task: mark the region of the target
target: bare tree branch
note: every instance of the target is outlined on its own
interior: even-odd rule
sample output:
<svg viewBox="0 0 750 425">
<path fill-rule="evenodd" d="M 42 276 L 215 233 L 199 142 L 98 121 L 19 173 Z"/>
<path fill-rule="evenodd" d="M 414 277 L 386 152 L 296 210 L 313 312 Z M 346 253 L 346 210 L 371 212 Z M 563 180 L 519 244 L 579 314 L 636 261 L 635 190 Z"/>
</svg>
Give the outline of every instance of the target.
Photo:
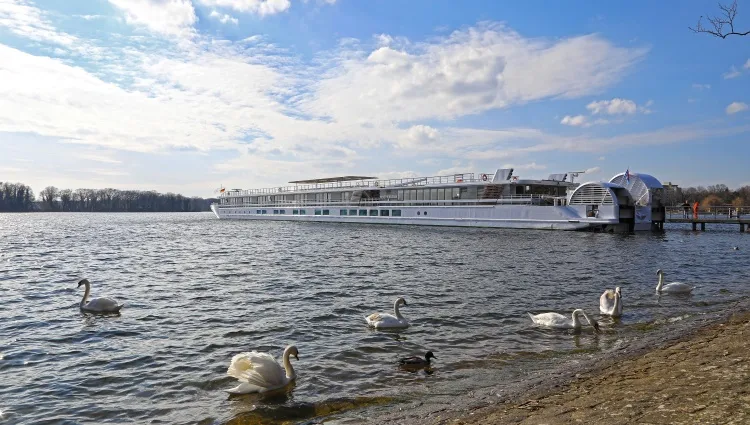
<svg viewBox="0 0 750 425">
<path fill-rule="evenodd" d="M 709 16 L 705 19 L 713 26 L 713 29 L 706 28 L 702 24 L 703 15 L 701 16 L 695 28 L 689 27 L 689 29 L 696 33 L 706 33 L 724 39 L 730 35 L 744 36 L 750 34 L 750 31 L 742 32 L 736 32 L 734 28 L 734 22 L 737 12 L 737 0 L 734 0 L 731 5 L 727 6 L 720 3 L 718 5 L 722 12 L 722 16 Z M 725 26 L 728 26 L 728 31 L 725 30 Z"/>
</svg>

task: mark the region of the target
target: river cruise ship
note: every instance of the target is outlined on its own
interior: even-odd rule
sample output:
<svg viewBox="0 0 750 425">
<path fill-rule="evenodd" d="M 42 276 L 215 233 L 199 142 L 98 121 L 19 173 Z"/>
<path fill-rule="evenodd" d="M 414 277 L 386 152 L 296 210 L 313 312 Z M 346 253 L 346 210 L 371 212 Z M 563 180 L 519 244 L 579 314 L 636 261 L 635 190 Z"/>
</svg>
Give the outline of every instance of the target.
<svg viewBox="0 0 750 425">
<path fill-rule="evenodd" d="M 609 182 L 574 183 L 568 180 L 568 174 L 554 174 L 545 179 L 524 179 L 513 175 L 513 169 L 499 169 L 493 173 L 464 173 L 439 176 L 382 180 L 367 176 L 348 176 L 292 181 L 290 186 L 250 190 L 222 189 L 218 202 L 210 207 L 218 219 L 277 220 L 298 221 L 508 228 L 531 229 L 621 231 L 647 230 L 658 227 L 663 220 L 663 208 L 660 201 L 662 188 L 658 180 L 648 175 L 625 173 L 616 176 Z"/>
</svg>

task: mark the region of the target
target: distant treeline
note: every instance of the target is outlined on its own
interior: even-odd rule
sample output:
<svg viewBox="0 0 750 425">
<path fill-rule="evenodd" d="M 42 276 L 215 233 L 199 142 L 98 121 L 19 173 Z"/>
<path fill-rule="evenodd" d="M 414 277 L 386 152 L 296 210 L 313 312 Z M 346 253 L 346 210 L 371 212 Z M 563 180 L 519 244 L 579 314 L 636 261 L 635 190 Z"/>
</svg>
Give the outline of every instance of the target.
<svg viewBox="0 0 750 425">
<path fill-rule="evenodd" d="M 20 183 L 0 182 L 0 212 L 56 211 L 75 212 L 189 212 L 210 211 L 210 204 L 216 200 L 197 197 L 188 197 L 178 194 L 169 193 L 163 194 L 153 191 L 121 190 L 108 188 L 104 189 L 78 189 L 74 190 L 66 189 L 60 190 L 53 186 L 47 187 L 40 192 L 38 201 L 30 187 Z"/>
<path fill-rule="evenodd" d="M 667 190 L 667 205 L 678 205 L 686 201 L 691 204 L 696 201 L 703 207 L 708 207 L 718 205 L 750 206 L 750 186 L 743 186 L 736 190 L 732 190 L 723 184 L 718 184 L 705 187 L 701 186 L 674 190 Z"/>
</svg>

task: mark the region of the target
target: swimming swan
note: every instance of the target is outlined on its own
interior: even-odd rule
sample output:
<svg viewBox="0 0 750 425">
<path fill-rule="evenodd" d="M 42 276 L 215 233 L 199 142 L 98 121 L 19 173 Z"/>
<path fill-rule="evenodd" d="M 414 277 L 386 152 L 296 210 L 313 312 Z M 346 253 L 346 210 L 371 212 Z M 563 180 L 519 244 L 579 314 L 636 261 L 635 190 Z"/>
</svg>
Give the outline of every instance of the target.
<svg viewBox="0 0 750 425">
<path fill-rule="evenodd" d="M 535 315 L 528 313 L 533 322 L 538 325 L 546 327 L 581 330 L 581 323 L 579 319 L 579 315 L 582 315 L 595 330 L 595 331 L 599 331 L 599 327 L 598 322 L 588 317 L 582 309 L 575 309 L 572 314 L 572 320 L 561 314 L 553 312 L 543 313 Z"/>
<path fill-rule="evenodd" d="M 418 356 L 408 357 L 400 359 L 399 364 L 404 367 L 425 367 L 431 365 L 431 358 L 436 358 L 432 352 L 428 351 L 423 358 Z"/>
<path fill-rule="evenodd" d="M 664 277 L 664 273 L 661 269 L 657 270 L 658 279 L 658 283 L 656 289 L 657 293 L 690 293 L 694 288 L 694 287 L 684 283 L 678 282 L 674 282 L 664 285 L 663 286 Z"/>
<path fill-rule="evenodd" d="M 366 319 L 368 325 L 377 329 L 394 328 L 405 328 L 409 326 L 409 322 L 402 316 L 399 310 L 399 305 L 403 304 L 405 307 L 407 304 L 404 298 L 399 297 L 394 303 L 394 312 L 395 316 L 387 313 L 374 313 L 364 318 Z"/>
<path fill-rule="evenodd" d="M 292 345 L 288 345 L 284 351 L 283 356 L 283 367 L 277 363 L 272 355 L 255 351 L 241 353 L 234 356 L 227 371 L 227 375 L 238 379 L 241 383 L 237 386 L 226 391 L 233 394 L 261 393 L 281 388 L 295 380 L 296 375 L 289 358 L 291 354 L 298 360 L 298 349 Z"/>
<path fill-rule="evenodd" d="M 82 299 L 80 303 L 80 309 L 86 312 L 97 313 L 118 313 L 123 306 L 122 304 L 118 304 L 116 300 L 107 297 L 93 298 L 87 301 L 87 299 L 90 293 L 91 285 L 88 279 L 83 279 L 78 282 L 78 287 L 85 284 L 85 291 Z"/>
<path fill-rule="evenodd" d="M 618 285 L 614 290 L 608 289 L 600 296 L 600 313 L 608 315 L 615 317 L 620 317 L 622 314 L 621 288 Z"/>
</svg>

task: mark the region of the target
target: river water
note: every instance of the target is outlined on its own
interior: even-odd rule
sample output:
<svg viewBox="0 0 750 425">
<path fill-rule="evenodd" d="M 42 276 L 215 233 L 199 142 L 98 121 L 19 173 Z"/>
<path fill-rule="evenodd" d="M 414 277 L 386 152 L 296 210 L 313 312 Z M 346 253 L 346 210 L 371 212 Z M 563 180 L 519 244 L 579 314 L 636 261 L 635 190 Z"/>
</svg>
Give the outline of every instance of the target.
<svg viewBox="0 0 750 425">
<path fill-rule="evenodd" d="M 711 226 L 703 233 L 676 226 L 660 234 L 621 235 L 567 232 L 216 220 L 210 213 L 108 214 L 37 213 L 33 214 L 0 214 L 0 423 L 194 423 L 211 424 L 295 422 L 356 407 L 417 399 L 433 392 L 456 392 L 455 379 L 483 384 L 501 381 L 510 371 L 544 369 L 546 357 L 616 350 L 621 343 L 669 322 L 719 309 L 750 294 L 750 234 L 740 234 L 734 226 Z M 274 395 L 229 397 L 224 391 L 237 383 L 225 373 L 233 354 L 253 350 L 267 351 L 278 357 L 288 343 L 297 344 L 301 360 L 292 362 L 299 374 L 296 385 Z M 579 307 L 601 322 L 603 333 L 542 330 L 532 326 L 526 312 L 556 311 L 567 314 Z M 120 316 L 95 316 L 79 312 L 78 305 L 83 291 L 75 286 L 83 276 L 92 282 L 92 296 L 112 296 L 126 304 Z M 409 304 L 401 310 L 413 325 L 401 333 L 368 330 L 362 317 L 376 311 L 390 311 L 396 297 L 403 296 Z M 603 289 L 622 286 L 625 315 L 617 322 L 599 315 L 597 301 Z M 698 285 L 691 296 L 655 296 L 656 268 L 664 269 L 667 281 L 678 280 Z M 432 374 L 404 372 L 395 366 L 398 357 L 421 354 L 431 349 L 437 358 Z"/>
</svg>

